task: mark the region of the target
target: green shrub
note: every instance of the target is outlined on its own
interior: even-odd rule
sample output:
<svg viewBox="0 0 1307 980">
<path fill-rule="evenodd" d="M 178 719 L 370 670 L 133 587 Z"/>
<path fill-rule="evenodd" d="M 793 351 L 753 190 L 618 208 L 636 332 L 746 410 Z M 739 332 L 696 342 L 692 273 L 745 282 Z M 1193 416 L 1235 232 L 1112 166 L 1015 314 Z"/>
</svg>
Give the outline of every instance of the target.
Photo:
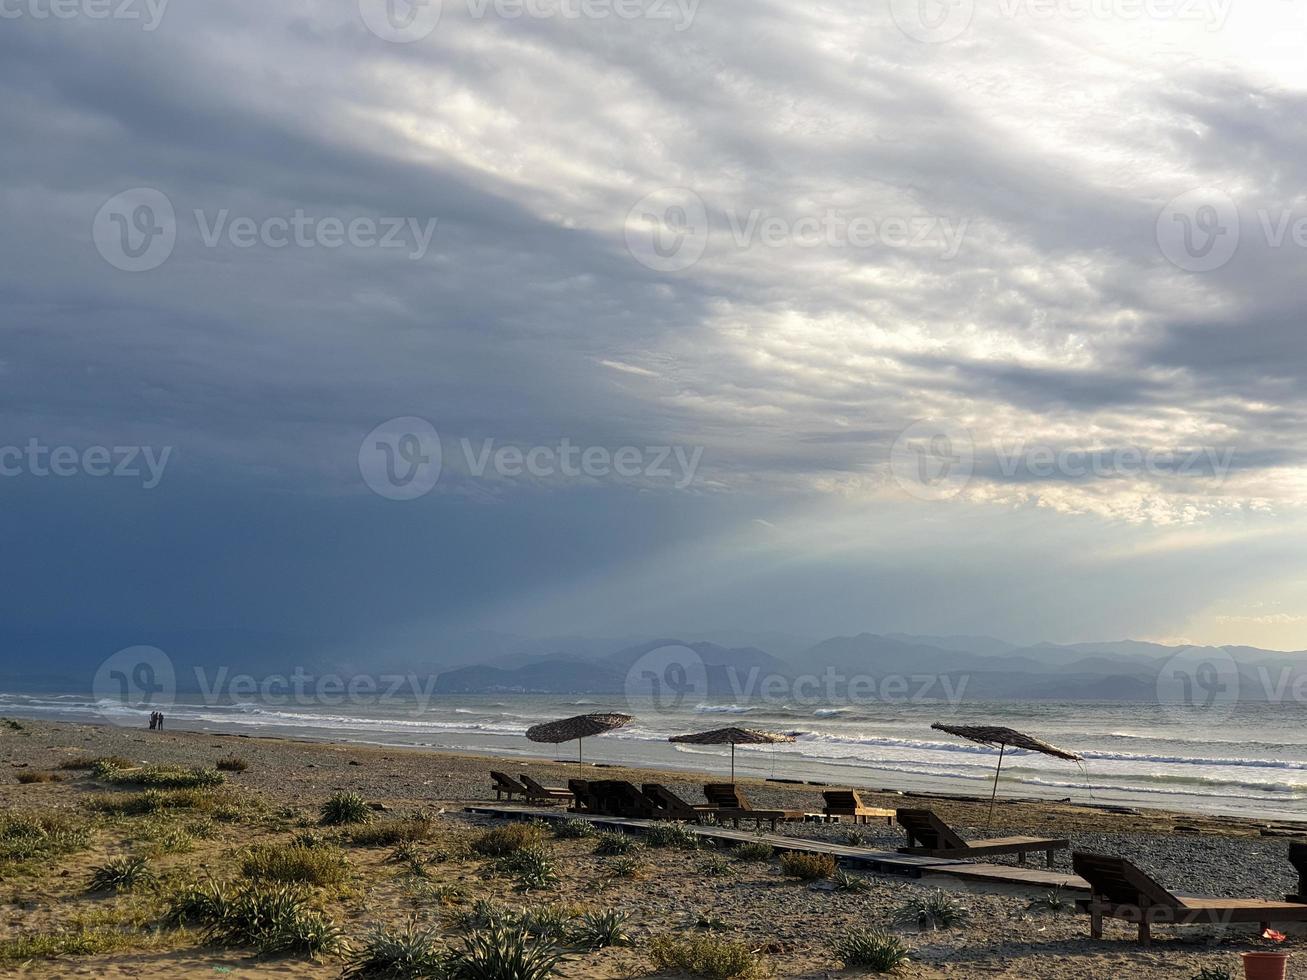
<svg viewBox="0 0 1307 980">
<path fill-rule="evenodd" d="M 209 880 L 201 884 L 184 887 L 171 896 L 167 910 L 163 917 L 163 924 L 170 927 L 205 926 L 219 919 L 232 897 L 228 886 L 213 880 Z"/>
<path fill-rule="evenodd" d="M 617 910 L 606 910 L 584 914 L 571 934 L 571 942 L 579 948 L 591 951 L 607 947 L 631 945 L 631 938 L 624 929 L 629 917 L 627 913 Z"/>
<path fill-rule="evenodd" d="M 373 812 L 365 799 L 356 793 L 342 793 L 331 796 L 320 808 L 320 824 L 334 826 L 366 823 L 372 819 Z"/>
<path fill-rule="evenodd" d="M 410 843 L 429 839 L 434 830 L 435 822 L 431 817 L 423 815 L 415 815 L 400 819 L 381 822 L 353 831 L 349 838 L 351 844 L 364 847 L 375 847 L 392 846 L 402 843 Z"/>
<path fill-rule="evenodd" d="M 472 907 L 456 911 L 451 917 L 452 925 L 461 930 L 477 930 L 511 924 L 513 919 L 512 912 L 487 898 L 476 900 Z"/>
<path fill-rule="evenodd" d="M 572 818 L 555 824 L 552 829 L 554 836 L 563 839 L 580 839 L 592 837 L 595 833 L 595 829 L 591 822 L 577 818 Z"/>
<path fill-rule="evenodd" d="M 216 765 L 216 769 L 224 772 L 243 772 L 249 769 L 249 764 L 244 759 L 233 754 L 230 754 L 217 760 Z"/>
<path fill-rule="evenodd" d="M 312 955 L 336 953 L 346 948 L 340 932 L 332 921 L 312 906 L 301 891 L 286 885 L 252 885 L 213 910 L 213 918 L 203 924 L 205 940 L 216 945 L 251 948 L 263 953 Z"/>
<path fill-rule="evenodd" d="M 497 871 L 514 877 L 519 888 L 526 890 L 546 888 L 557 884 L 559 876 L 551 854 L 540 844 L 515 851 L 499 859 L 496 864 Z"/>
<path fill-rule="evenodd" d="M 838 868 L 836 859 L 827 855 L 792 852 L 781 854 L 780 866 L 784 875 L 806 881 L 813 881 L 832 877 Z"/>
<path fill-rule="evenodd" d="M 85 849 L 89 845 L 90 835 L 86 828 L 57 813 L 34 814 L 21 812 L 0 813 L 0 863 L 41 859 L 46 860 Z"/>
<path fill-rule="evenodd" d="M 110 756 L 106 757 L 80 757 L 66 760 L 60 763 L 58 768 L 62 770 L 94 770 L 101 766 L 105 766 L 114 769 L 126 769 L 136 765 L 132 761 L 120 756 Z"/>
<path fill-rule="evenodd" d="M 534 939 L 527 931 L 519 927 L 495 925 L 472 933 L 465 938 L 463 948 L 454 954 L 451 973 L 460 980 L 544 980 L 552 975 L 560 956 L 552 946 Z"/>
<path fill-rule="evenodd" d="M 597 835 L 594 853 L 607 856 L 627 855 L 635 853 L 641 850 L 640 843 L 630 836 L 622 832 L 604 831 Z"/>
<path fill-rule="evenodd" d="M 672 822 L 657 822 L 651 826 L 645 836 L 645 840 L 649 846 L 656 848 L 663 848 L 672 847 L 689 850 L 696 849 L 700 846 L 700 838 L 683 824 Z"/>
<path fill-rule="evenodd" d="M 117 892 L 131 891 L 138 886 L 150 883 L 156 880 L 144 857 L 120 857 L 109 861 L 103 865 L 93 868 L 87 891 L 94 892 L 112 891 Z"/>
<path fill-rule="evenodd" d="M 866 842 L 866 837 L 862 831 L 854 829 L 845 832 L 843 836 L 843 843 L 848 846 L 857 847 L 863 846 Z"/>
<path fill-rule="evenodd" d="M 872 883 L 866 878 L 850 874 L 842 870 L 837 870 L 833 878 L 836 891 L 857 893 L 869 891 Z"/>
<path fill-rule="evenodd" d="M 755 841 L 738 845 L 732 852 L 733 856 L 739 861 L 754 862 L 768 861 L 773 857 L 774 851 L 772 846 L 760 841 Z"/>
<path fill-rule="evenodd" d="M 518 924 L 534 937 L 552 942 L 562 942 L 567 936 L 579 913 L 574 906 L 556 904 L 527 908 L 518 919 Z"/>
<path fill-rule="evenodd" d="M 1026 909 L 1031 912 L 1058 915 L 1073 912 L 1075 908 L 1074 902 L 1067 900 L 1063 894 L 1061 885 L 1030 901 Z"/>
<path fill-rule="evenodd" d="M 542 846 L 544 837 L 543 832 L 538 825 L 516 822 L 490 829 L 477 836 L 471 843 L 471 848 L 475 853 L 491 857 L 501 857 L 528 848 Z"/>
<path fill-rule="evenodd" d="M 214 769 L 190 768 L 167 765 L 150 765 L 124 770 L 102 759 L 96 766 L 96 777 L 115 786 L 136 786 L 153 789 L 185 789 L 213 787 L 225 782 L 224 775 Z"/>
<path fill-rule="evenodd" d="M 341 849 L 331 846 L 306 847 L 291 845 L 260 845 L 249 850 L 242 863 L 242 875 L 253 880 L 319 886 L 337 885 L 348 877 L 349 868 L 347 859 Z"/>
<path fill-rule="evenodd" d="M 352 955 L 342 975 L 345 980 L 405 980 L 409 978 L 443 978 L 447 976 L 450 954 L 440 941 L 437 931 L 433 928 L 421 928 L 411 921 L 403 930 L 393 930 L 383 926 L 375 927 L 357 952 Z"/>
<path fill-rule="evenodd" d="M 723 855 L 712 855 L 701 864 L 699 869 L 701 874 L 711 877 L 727 877 L 735 874 L 735 869 L 731 862 Z"/>
<path fill-rule="evenodd" d="M 111 793 L 99 794 L 88 799 L 87 804 L 92 810 L 113 815 L 132 816 L 152 814 L 175 809 L 205 811 L 212 811 L 217 815 L 219 800 L 210 790 L 192 788 L 190 789 L 162 790 L 153 789 L 140 793 Z"/>
<path fill-rule="evenodd" d="M 894 916 L 896 921 L 905 924 L 914 924 L 922 931 L 944 929 L 965 925 L 970 920 L 970 910 L 957 899 L 942 890 L 936 890 L 926 895 L 914 897 L 906 902 L 897 909 Z"/>
<path fill-rule="evenodd" d="M 880 973 L 888 973 L 909 961 L 909 951 L 899 938 L 884 930 L 876 929 L 860 929 L 847 934 L 838 940 L 835 947 L 837 955 L 846 967 L 871 970 Z"/>
<path fill-rule="evenodd" d="M 56 958 L 68 956 L 88 956 L 114 952 L 139 946 L 141 942 L 140 938 L 129 933 L 109 928 L 91 928 L 86 929 L 28 933 L 0 940 L 0 962 L 24 963 L 31 960 Z"/>
<path fill-rule="evenodd" d="M 649 950 L 650 956 L 659 971 L 680 972 L 710 980 L 747 980 L 765 975 L 767 970 L 757 953 L 746 944 L 709 935 L 683 937 L 662 934 L 651 939 Z"/>
<path fill-rule="evenodd" d="M 614 878 L 637 879 L 643 876 L 644 866 L 640 859 L 634 856 L 622 856 L 615 858 L 606 864 L 605 869 L 608 876 Z"/>
</svg>

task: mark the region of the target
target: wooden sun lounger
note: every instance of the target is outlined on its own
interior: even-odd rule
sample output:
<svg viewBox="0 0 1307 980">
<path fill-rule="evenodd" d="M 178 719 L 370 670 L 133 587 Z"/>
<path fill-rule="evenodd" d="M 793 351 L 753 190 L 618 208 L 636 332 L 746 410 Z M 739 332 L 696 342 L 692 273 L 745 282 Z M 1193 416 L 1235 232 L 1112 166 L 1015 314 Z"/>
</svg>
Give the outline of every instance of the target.
<svg viewBox="0 0 1307 980">
<path fill-rule="evenodd" d="M 599 813 L 611 816 L 651 819 L 655 814 L 655 805 L 636 787 L 626 780 L 600 780 L 589 782 L 589 789 L 595 798 Z"/>
<path fill-rule="evenodd" d="M 560 787 L 546 787 L 535 780 L 528 774 L 523 773 L 519 775 L 522 785 L 526 788 L 528 800 L 537 801 L 568 800 L 572 799 L 572 794 L 569 789 Z"/>
<path fill-rule="evenodd" d="M 701 822 L 705 817 L 718 813 L 717 808 L 710 806 L 689 804 L 678 795 L 661 784 L 645 783 L 642 787 L 643 794 L 655 806 L 657 818 L 667 820 Z"/>
<path fill-rule="evenodd" d="M 897 849 L 901 853 L 947 859 L 959 859 L 1004 854 L 1016 854 L 1020 863 L 1025 863 L 1026 853 L 1045 850 L 1049 867 L 1053 867 L 1055 850 L 1069 848 L 1069 840 L 1017 836 L 968 842 L 957 834 L 932 811 L 927 809 L 898 809 L 896 816 L 907 835 L 908 845 Z"/>
<path fill-rule="evenodd" d="M 856 790 L 827 790 L 822 793 L 825 803 L 823 813 L 829 817 L 852 817 L 855 823 L 865 823 L 872 818 L 884 818 L 888 825 L 892 825 L 896 816 L 896 810 L 865 806 Z"/>
<path fill-rule="evenodd" d="M 528 795 L 527 787 L 519 783 L 504 773 L 496 771 L 490 771 L 497 800 L 504 798 L 511 802 L 515 794 L 527 799 Z"/>
<path fill-rule="evenodd" d="M 1307 904 L 1307 843 L 1290 843 L 1289 860 L 1298 872 L 1299 876 L 1298 894 L 1286 896 L 1286 900 L 1291 902 Z"/>
<path fill-rule="evenodd" d="M 808 815 L 805 811 L 774 809 L 756 809 L 751 806 L 741 790 L 733 784 L 706 784 L 704 788 L 705 797 L 712 806 L 719 822 L 724 823 L 728 821 L 738 828 L 741 819 L 752 819 L 759 823 L 769 822 L 773 831 L 781 821 L 799 821 L 807 819 Z"/>
<path fill-rule="evenodd" d="M 573 797 L 573 805 L 569 808 L 571 812 L 586 813 L 597 813 L 601 812 L 598 808 L 598 801 L 591 790 L 589 781 L 579 779 L 568 779 L 568 788 Z"/>
<path fill-rule="evenodd" d="M 1075 852 L 1073 858 L 1074 871 L 1089 883 L 1092 897 L 1076 901 L 1077 907 L 1091 916 L 1091 936 L 1097 940 L 1103 937 L 1102 919 L 1106 917 L 1137 923 L 1139 943 L 1147 945 L 1151 939 L 1151 926 L 1157 924 L 1177 925 L 1194 924 L 1226 925 L 1238 922 L 1256 923 L 1262 932 L 1275 922 L 1307 922 L 1307 904 L 1292 902 L 1281 903 L 1257 899 L 1206 898 L 1174 895 L 1133 864 L 1121 858 Z"/>
</svg>

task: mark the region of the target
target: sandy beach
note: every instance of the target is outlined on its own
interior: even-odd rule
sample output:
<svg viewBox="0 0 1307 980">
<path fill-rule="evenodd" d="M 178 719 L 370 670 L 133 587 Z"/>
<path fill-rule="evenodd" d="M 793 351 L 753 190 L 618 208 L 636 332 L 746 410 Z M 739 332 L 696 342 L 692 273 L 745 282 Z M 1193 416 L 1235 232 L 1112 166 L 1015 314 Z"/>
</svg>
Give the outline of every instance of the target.
<svg viewBox="0 0 1307 980">
<path fill-rule="evenodd" d="M 429 925 L 458 947 L 468 912 L 484 899 L 516 911 L 546 905 L 622 910 L 631 944 L 563 955 L 555 975 L 580 978 L 662 976 L 648 952 L 656 936 L 705 934 L 746 944 L 775 977 L 824 977 L 843 970 L 835 945 L 853 929 L 891 924 L 912 958 L 893 975 L 907 977 L 1190 977 L 1204 967 L 1240 971 L 1238 952 L 1269 947 L 1252 928 L 1158 928 L 1153 946 L 1142 950 L 1125 924 L 1109 923 L 1103 941 L 1089 940 L 1086 916 L 1049 907 L 1038 890 L 975 886 L 936 876 L 916 879 L 863 874 L 862 890 L 838 890 L 785 877 L 775 861 L 741 861 L 722 849 L 644 848 L 633 860 L 596 855 L 594 839 L 546 839 L 558 881 L 528 892 L 468 845 L 496 821 L 463 813 L 464 805 L 493 799 L 487 770 L 526 771 L 545 784 L 559 784 L 577 773 L 577 765 L 502 761 L 432 752 L 245 737 L 23 721 L 0 725 L 0 796 L 6 816 L 54 814 L 84 834 L 76 848 L 38 859 L 0 858 L 0 973 L 42 976 L 339 976 L 349 957 L 267 956 L 206 944 L 198 930 L 158 927 L 179 889 L 206 879 L 239 883 L 250 848 L 286 848 L 297 835 L 312 834 L 343 851 L 348 869 L 341 881 L 312 891 L 311 899 L 357 949 L 374 926 Z M 1291 826 L 1154 811 L 1114 812 L 1058 804 L 1001 802 L 988 830 L 984 803 L 864 792 L 871 806 L 927 805 L 967 836 L 1024 834 L 1069 837 L 1074 848 L 1127 856 L 1174 891 L 1217 896 L 1281 898 L 1297 884 L 1286 856 Z M 110 755 L 132 764 L 213 768 L 220 758 L 237 757 L 247 768 L 229 772 L 192 807 L 121 813 L 102 801 L 140 793 L 68 764 Z M 320 827 L 319 807 L 337 793 L 357 793 L 374 806 L 371 828 L 420 812 L 433 818 L 430 833 L 415 844 L 422 872 L 394 859 L 395 846 L 354 842 L 349 827 Z M 962 926 L 929 931 L 894 923 L 896 909 L 944 888 L 971 913 Z M 118 894 L 87 891 L 92 868 L 131 855 L 145 857 L 155 880 Z M 819 810 L 818 788 L 741 780 L 755 805 Z M 700 783 L 683 774 L 608 768 L 587 770 L 592 778 L 660 779 L 689 800 L 700 800 Z M 851 825 L 792 823 L 781 833 L 843 842 Z M 903 843 L 899 830 L 875 824 L 856 828 L 865 846 L 891 849 Z M 113 933 L 115 949 L 68 954 L 68 936 Z M 1288 930 L 1290 952 L 1303 946 L 1302 931 Z M 1069 852 L 1061 852 L 1057 867 L 1069 871 Z M 37 937 L 58 938 L 43 949 Z"/>
</svg>

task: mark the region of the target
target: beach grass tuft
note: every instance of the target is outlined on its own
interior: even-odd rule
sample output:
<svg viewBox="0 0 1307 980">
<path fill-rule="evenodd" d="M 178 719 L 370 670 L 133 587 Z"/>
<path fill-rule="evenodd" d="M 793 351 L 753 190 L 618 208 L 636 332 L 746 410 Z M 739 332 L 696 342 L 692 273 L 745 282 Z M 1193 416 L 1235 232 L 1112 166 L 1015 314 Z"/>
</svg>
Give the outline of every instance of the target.
<svg viewBox="0 0 1307 980">
<path fill-rule="evenodd" d="M 610 947 L 627 946 L 632 945 L 632 940 L 625 928 L 629 918 L 627 913 L 614 909 L 584 913 L 569 936 L 571 943 L 578 948 L 589 951 Z"/>
<path fill-rule="evenodd" d="M 518 918 L 518 924 L 534 937 L 561 944 L 567 937 L 581 913 L 577 906 L 555 903 L 526 908 Z"/>
<path fill-rule="evenodd" d="M 869 891 L 872 887 L 870 881 L 864 877 L 850 874 L 841 869 L 836 871 L 832 880 L 836 891 L 859 893 Z"/>
<path fill-rule="evenodd" d="M 365 799 L 357 793 L 342 792 L 334 795 L 322 804 L 320 811 L 320 823 L 327 826 L 335 826 L 365 823 L 372 819 L 373 812 Z"/>
<path fill-rule="evenodd" d="M 22 812 L 0 813 L 0 863 L 45 860 L 83 850 L 89 845 L 90 835 L 86 828 L 57 813 L 36 814 Z"/>
<path fill-rule="evenodd" d="M 786 876 L 805 881 L 813 881 L 830 878 L 834 875 L 838 867 L 836 859 L 828 855 L 788 852 L 781 855 L 780 862 L 781 871 Z"/>
<path fill-rule="evenodd" d="M 879 973 L 891 972 L 909 961 L 909 949 L 898 937 L 883 929 L 857 929 L 843 936 L 836 943 L 836 954 L 846 967 L 873 971 Z"/>
<path fill-rule="evenodd" d="M 149 765 L 123 770 L 107 760 L 100 760 L 96 765 L 94 771 L 97 779 L 118 786 L 132 786 L 150 789 L 186 789 L 215 787 L 225 782 L 225 776 L 215 769 L 192 768 L 170 765 Z"/>
<path fill-rule="evenodd" d="M 434 928 L 420 928 L 416 922 L 409 922 L 403 929 L 394 929 L 383 926 L 376 926 L 351 957 L 342 974 L 343 980 L 402 980 L 409 978 L 444 978 L 449 976 L 449 962 L 451 955 L 440 939 L 438 931 Z"/>
<path fill-rule="evenodd" d="M 26 933 L 0 940 L 0 962 L 22 962 L 71 956 L 89 956 L 139 948 L 143 943 L 143 937 L 111 928 L 91 928 Z"/>
<path fill-rule="evenodd" d="M 16 778 L 18 783 L 26 785 L 31 784 L 59 782 L 60 778 L 57 773 L 28 771 L 19 773 Z"/>
<path fill-rule="evenodd" d="M 383 821 L 352 831 L 349 836 L 350 843 L 357 846 L 368 847 L 379 847 L 413 843 L 428 840 L 434 832 L 435 822 L 431 817 L 421 814 L 414 814 L 400 819 Z"/>
<path fill-rule="evenodd" d="M 217 770 L 224 772 L 243 772 L 248 770 L 249 766 L 248 762 L 242 758 L 233 754 L 230 754 L 217 760 L 215 765 Z"/>
<path fill-rule="evenodd" d="M 896 911 L 894 917 L 897 922 L 905 924 L 914 924 L 923 931 L 947 929 L 966 925 L 971 917 L 970 910 L 956 898 L 945 891 L 937 889 L 924 895 L 916 896 L 901 905 Z"/>
<path fill-rule="evenodd" d="M 748 862 L 757 862 L 768 861 L 774 856 L 774 850 L 772 846 L 762 841 L 754 841 L 741 844 L 733 849 L 732 854 L 736 860 Z"/>
<path fill-rule="evenodd" d="M 648 830 L 645 836 L 645 841 L 650 847 L 659 848 L 676 848 L 686 850 L 693 850 L 699 848 L 701 843 L 700 838 L 682 823 L 666 821 L 661 821 L 653 824 Z"/>
<path fill-rule="evenodd" d="M 498 924 L 476 931 L 465 937 L 463 948 L 455 953 L 452 960 L 450 974 L 460 980 L 544 980 L 552 975 L 560 957 L 555 947 L 532 936 L 523 927 Z"/>
<path fill-rule="evenodd" d="M 135 765 L 132 761 L 120 756 L 109 756 L 105 757 L 79 757 L 62 761 L 57 768 L 61 770 L 94 770 L 103 765 L 118 769 L 127 769 Z"/>
<path fill-rule="evenodd" d="M 349 864 L 343 851 L 331 845 L 306 847 L 293 845 L 260 845 L 250 849 L 242 860 L 242 874 L 251 880 L 292 884 L 302 884 L 322 887 L 340 884 L 348 878 Z"/>
<path fill-rule="evenodd" d="M 522 890 L 535 890 L 552 887 L 558 883 L 559 876 L 555 862 L 551 854 L 543 845 L 539 844 L 516 850 L 498 859 L 494 869 L 499 873 L 512 876 L 515 880 L 517 887 Z"/>
<path fill-rule="evenodd" d="M 534 824 L 515 822 L 492 828 L 478 835 L 471 843 L 471 850 L 477 854 L 489 857 L 501 857 L 525 849 L 543 845 L 544 834 L 541 828 Z"/>
<path fill-rule="evenodd" d="M 605 856 L 621 856 L 635 854 L 643 849 L 641 843 L 631 836 L 619 831 L 603 831 L 597 835 L 594 853 Z"/>
<path fill-rule="evenodd" d="M 658 970 L 668 972 L 679 972 L 709 980 L 749 980 L 767 975 L 769 971 L 757 952 L 744 943 L 710 935 L 691 936 L 659 935 L 650 941 L 649 954 Z"/>
<path fill-rule="evenodd" d="M 170 810 L 190 810 L 213 813 L 218 816 L 222 800 L 210 790 L 196 788 L 167 790 L 150 789 L 139 793 L 101 793 L 88 798 L 87 806 L 94 811 L 117 816 L 136 816 L 154 814 Z"/>
<path fill-rule="evenodd" d="M 129 892 L 142 885 L 153 883 L 157 878 L 144 857 L 118 857 L 92 869 L 87 889 L 90 892 Z"/>
<path fill-rule="evenodd" d="M 552 829 L 554 836 L 561 839 L 584 839 L 594 836 L 596 832 L 594 827 L 589 821 L 577 818 L 571 818 L 555 824 Z"/>
<path fill-rule="evenodd" d="M 344 952 L 347 946 L 340 931 L 329 918 L 313 906 L 303 892 L 291 885 L 250 885 L 231 897 L 224 895 L 207 909 L 201 909 L 205 940 L 216 945 L 250 948 L 266 954 L 294 954 L 311 956 Z"/>
</svg>

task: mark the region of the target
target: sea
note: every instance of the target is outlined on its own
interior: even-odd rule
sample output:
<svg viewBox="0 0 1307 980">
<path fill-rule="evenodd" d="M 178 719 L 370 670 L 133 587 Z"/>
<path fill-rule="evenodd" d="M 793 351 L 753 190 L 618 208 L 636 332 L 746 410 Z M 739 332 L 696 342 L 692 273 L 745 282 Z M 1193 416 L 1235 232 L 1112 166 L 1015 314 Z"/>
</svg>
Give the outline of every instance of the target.
<svg viewBox="0 0 1307 980">
<path fill-rule="evenodd" d="M 277 699 L 213 704 L 180 697 L 164 708 L 169 729 L 293 738 L 537 759 L 577 760 L 579 744 L 541 745 L 526 740 L 524 730 L 537 723 L 585 713 L 619 711 L 635 716 L 626 728 L 587 740 L 579 747 L 584 762 L 656 767 L 705 776 L 729 773 L 729 746 L 670 744 L 669 736 L 730 725 L 795 735 L 794 743 L 737 748 L 736 771 L 739 777 L 802 780 L 857 787 L 989 796 L 1000 752 L 932 729 L 931 724 L 1008 726 L 1028 733 L 1083 756 L 1077 763 L 1026 751 L 1006 751 L 998 788 L 1000 797 L 1049 799 L 1273 819 L 1307 820 L 1307 705 L 1298 701 L 1202 706 L 1086 701 L 979 701 L 858 705 L 747 703 L 707 699 L 681 704 L 633 703 L 623 696 L 496 694 L 459 696 L 354 698 L 338 703 L 286 704 Z M 79 694 L 0 694 L 0 716 L 146 727 L 149 711 Z"/>
</svg>

